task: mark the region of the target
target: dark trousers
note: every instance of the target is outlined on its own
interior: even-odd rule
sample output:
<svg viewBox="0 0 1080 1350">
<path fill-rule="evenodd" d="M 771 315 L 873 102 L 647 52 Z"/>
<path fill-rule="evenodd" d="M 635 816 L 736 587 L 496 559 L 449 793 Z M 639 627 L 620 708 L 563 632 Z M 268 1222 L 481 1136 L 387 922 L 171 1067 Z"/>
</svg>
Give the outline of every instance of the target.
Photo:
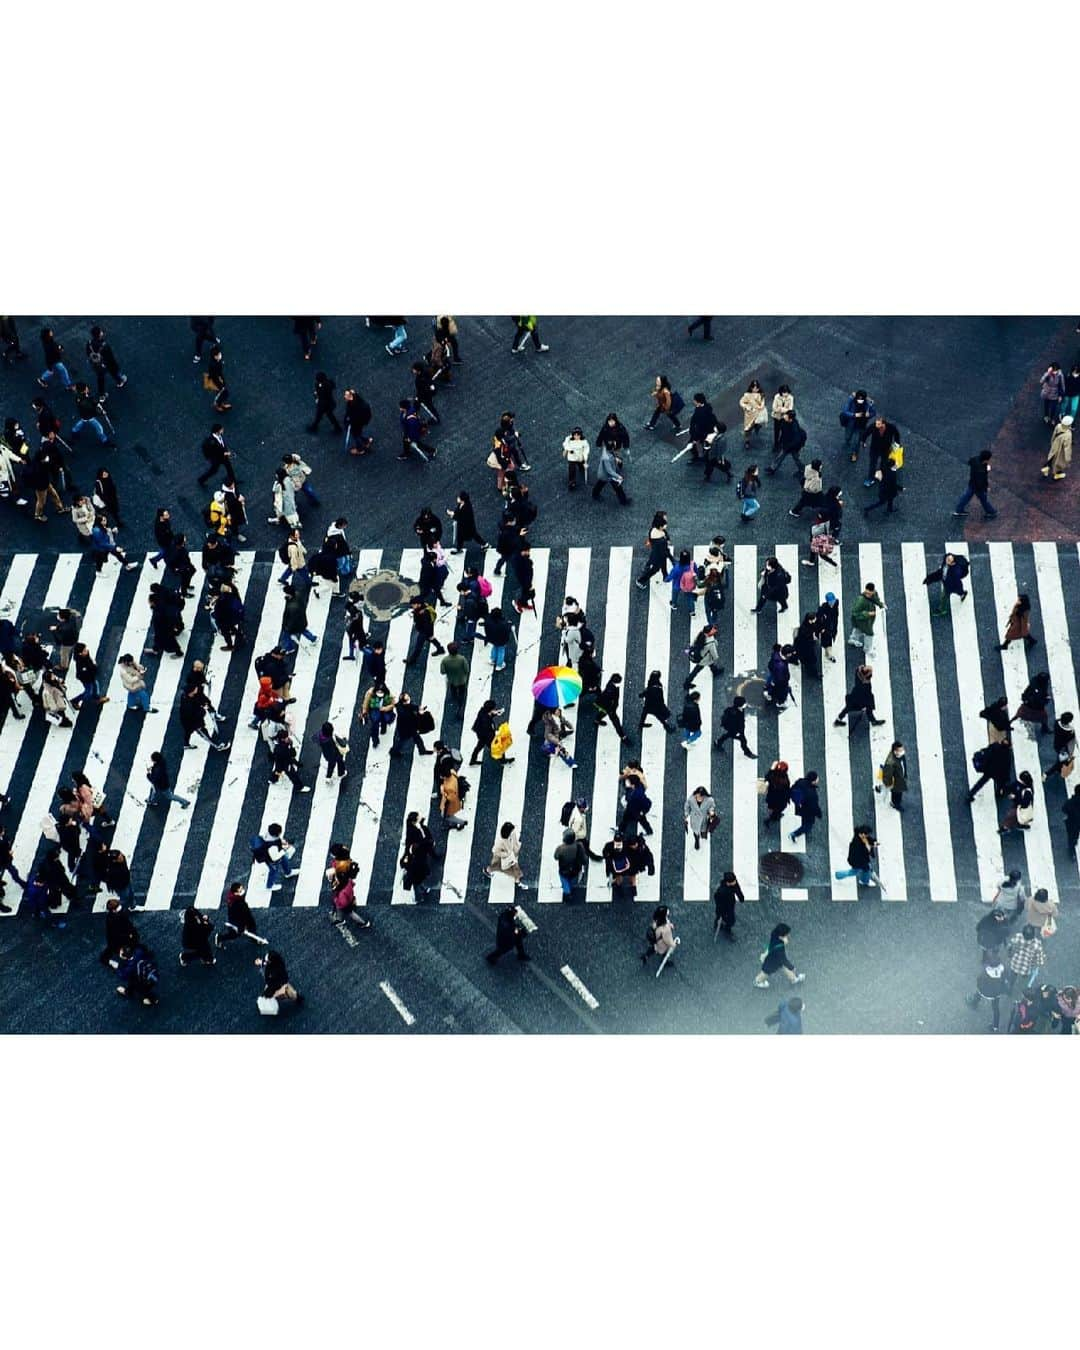
<svg viewBox="0 0 1080 1350">
<path fill-rule="evenodd" d="M 340 433 L 342 429 L 333 407 L 320 404 L 316 405 L 316 412 L 314 420 L 311 426 L 311 430 L 316 430 L 324 416 L 328 419 L 333 429 Z"/>
<path fill-rule="evenodd" d="M 498 959 L 507 954 L 512 949 L 509 947 L 497 947 L 492 951 L 487 953 L 485 958 L 490 965 L 494 965 Z M 514 945 L 519 960 L 526 959 L 523 934 L 515 934 Z"/>
<path fill-rule="evenodd" d="M 735 741 L 739 743 L 742 749 L 743 753 L 749 757 L 756 757 L 750 750 L 746 741 L 745 730 L 735 733 L 725 730 L 714 742 L 714 749 L 721 749 L 728 740 Z"/>
<path fill-rule="evenodd" d="M 647 424 L 649 428 L 654 428 L 661 415 L 667 416 L 675 429 L 679 430 L 681 426 L 679 419 L 673 412 L 663 410 L 658 406 L 654 410 Z"/>
<path fill-rule="evenodd" d="M 988 782 L 992 781 L 991 776 L 983 773 L 977 780 L 975 784 L 969 789 L 969 797 L 973 798 Z M 995 781 L 995 791 L 996 795 L 1002 795 L 1007 787 L 1007 781 L 999 782 Z"/>
<path fill-rule="evenodd" d="M 645 835 L 652 835 L 653 831 L 646 815 L 631 814 L 630 809 L 624 809 L 620 822 L 620 830 L 629 837 L 636 833 L 638 826 Z"/>
<path fill-rule="evenodd" d="M 534 346 L 538 351 L 542 345 L 540 340 L 538 325 L 531 330 L 518 324 L 513 345 L 513 349 L 519 349 L 523 347 L 527 339 L 531 337 Z M 454 346 L 453 339 L 451 339 L 452 349 Z"/>
<path fill-rule="evenodd" d="M 706 481 L 711 481 L 714 471 L 718 469 L 724 473 L 729 483 L 733 477 L 731 462 L 724 456 L 715 457 L 706 448 L 704 477 Z"/>
<path fill-rule="evenodd" d="M 216 345 L 217 341 L 216 335 L 211 330 L 201 329 L 194 334 L 194 356 L 201 359 L 203 346 L 207 344 Z"/>
<path fill-rule="evenodd" d="M 629 505 L 625 492 L 621 483 L 611 482 L 610 484 L 617 498 L 622 505 Z M 604 488 L 609 485 L 607 480 L 598 480 L 594 485 L 591 495 L 594 500 L 598 500 Z"/>
<path fill-rule="evenodd" d="M 688 334 L 692 335 L 700 326 L 703 331 L 703 339 L 707 341 L 712 340 L 711 330 L 712 316 L 707 317 L 699 317 L 693 320 L 688 326 Z"/>
<path fill-rule="evenodd" d="M 276 783 L 283 772 L 296 789 L 301 788 L 303 784 L 296 764 L 292 764 L 281 770 L 271 770 L 271 781 Z"/>
<path fill-rule="evenodd" d="M 415 730 L 405 733 L 401 732 L 400 723 L 396 730 L 389 754 L 396 756 L 401 753 L 400 747 L 406 742 L 412 741 L 421 755 L 430 753 L 425 746 L 420 733 Z"/>
<path fill-rule="evenodd" d="M 602 725 L 609 719 L 613 727 L 621 739 L 626 739 L 626 734 L 624 728 L 617 711 L 609 711 L 600 704 L 596 703 L 596 710 L 598 714 L 598 725 Z"/>
<path fill-rule="evenodd" d="M 637 579 L 642 585 L 646 585 L 655 574 L 660 573 L 665 581 L 667 580 L 667 573 L 665 569 L 665 561 L 656 561 L 650 560 L 645 567 Z"/>
<path fill-rule="evenodd" d="M 227 468 L 227 460 L 221 459 L 210 463 L 204 473 L 198 476 L 197 482 L 203 487 L 219 470 Z"/>
<path fill-rule="evenodd" d="M 332 754 L 328 757 L 324 756 L 326 763 L 326 778 L 328 782 L 331 779 L 336 771 L 339 777 L 345 776 L 346 770 L 345 760 L 335 747 Z"/>
</svg>

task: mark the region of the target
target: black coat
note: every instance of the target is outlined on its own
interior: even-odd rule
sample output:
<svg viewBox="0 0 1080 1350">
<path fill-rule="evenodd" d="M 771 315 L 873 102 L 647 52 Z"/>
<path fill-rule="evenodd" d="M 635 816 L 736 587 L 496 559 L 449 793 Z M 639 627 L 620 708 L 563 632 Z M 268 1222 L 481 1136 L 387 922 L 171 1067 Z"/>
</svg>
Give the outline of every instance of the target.
<svg viewBox="0 0 1080 1350">
<path fill-rule="evenodd" d="M 638 696 L 644 700 L 644 715 L 653 715 L 665 722 L 669 719 L 670 713 L 666 704 L 664 692 L 662 685 L 650 683 Z"/>
<path fill-rule="evenodd" d="M 734 920 L 736 903 L 744 900 L 745 898 L 738 882 L 728 883 L 721 881 L 714 892 L 714 899 L 717 916 L 727 924 L 731 924 Z"/>
<path fill-rule="evenodd" d="M 689 433 L 691 441 L 698 442 L 703 442 L 710 433 L 718 428 L 717 418 L 711 405 L 707 401 L 702 407 L 695 407 L 690 419 L 690 428 Z"/>
<path fill-rule="evenodd" d="M 515 944 L 515 940 L 520 930 L 513 909 L 507 908 L 499 914 L 496 933 L 496 950 L 501 953 L 510 950 Z"/>
</svg>

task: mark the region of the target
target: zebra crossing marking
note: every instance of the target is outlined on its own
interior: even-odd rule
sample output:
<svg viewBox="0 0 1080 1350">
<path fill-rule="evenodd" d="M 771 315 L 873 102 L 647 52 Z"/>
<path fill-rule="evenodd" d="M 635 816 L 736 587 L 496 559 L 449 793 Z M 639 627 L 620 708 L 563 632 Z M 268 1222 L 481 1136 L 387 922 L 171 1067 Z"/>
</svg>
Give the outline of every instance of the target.
<svg viewBox="0 0 1080 1350">
<path fill-rule="evenodd" d="M 715 680 L 710 670 L 701 672 L 697 679 L 704 684 L 693 686 L 700 691 L 699 709 L 702 721 L 701 735 L 697 741 L 684 751 L 686 762 L 684 804 L 699 785 L 707 787 L 712 796 L 712 714 Z M 683 884 L 682 893 L 684 902 L 708 901 L 711 895 L 711 849 L 712 837 L 707 835 L 696 850 L 692 833 L 683 828 Z M 706 622 L 703 602 L 700 616 L 696 604 L 689 617 L 687 645 L 691 645 L 696 634 Z M 694 554 L 695 564 L 704 562 L 708 548 L 702 545 Z M 671 675 L 672 684 L 678 679 L 677 672 Z M 690 668 L 688 657 L 687 674 Z"/>
<path fill-rule="evenodd" d="M 842 562 L 839 547 L 835 555 L 836 567 L 827 573 L 818 561 L 819 603 L 823 603 L 827 594 L 833 593 L 838 603 L 839 613 L 837 636 L 832 648 L 836 661 L 822 660 L 823 712 L 826 776 L 826 815 L 829 845 L 829 875 L 832 901 L 858 901 L 858 887 L 855 877 L 836 879 L 835 872 L 848 868 L 847 853 L 854 826 L 851 779 L 849 734 L 845 728 L 832 725 L 836 715 L 845 703 L 847 692 L 846 654 L 849 619 L 845 610 L 842 579 Z"/>
<path fill-rule="evenodd" d="M 725 751 L 730 756 L 732 776 L 732 869 L 738 878 L 747 902 L 760 899 L 758 857 L 759 798 L 757 792 L 757 778 L 764 770 L 761 742 L 762 718 L 758 717 L 755 724 L 753 749 L 759 756 L 758 760 L 747 759 L 737 742 L 726 742 Z M 734 549 L 733 572 L 730 599 L 733 615 L 733 676 L 737 679 L 759 670 L 757 651 L 757 616 L 750 612 L 757 603 L 757 548 L 753 545 L 736 545 Z"/>
<path fill-rule="evenodd" d="M 777 714 L 778 736 L 778 758 L 789 764 L 789 779 L 792 784 L 804 774 L 803 745 L 803 694 L 802 673 L 799 664 L 790 666 L 790 683 L 791 695 L 785 712 Z M 775 555 L 781 566 L 792 577 L 788 611 L 785 615 L 776 607 L 776 642 L 790 642 L 793 635 L 791 625 L 801 623 L 800 571 L 797 545 L 781 545 L 776 548 Z M 801 835 L 793 842 L 787 836 L 799 827 L 802 821 L 789 802 L 779 823 L 780 846 L 783 851 L 806 854 L 805 836 Z"/>
<path fill-rule="evenodd" d="M 646 792 L 656 808 L 655 817 L 650 813 L 651 835 L 641 831 L 656 861 L 655 873 L 651 876 L 646 873 L 638 874 L 635 900 L 655 907 L 660 901 L 661 857 L 664 833 L 664 808 L 665 763 L 669 736 L 677 733 L 669 733 L 653 715 L 649 725 L 641 731 L 640 740 L 641 749 L 640 762 L 647 781 Z M 645 641 L 645 682 L 653 670 L 660 671 L 671 715 L 675 718 L 669 669 L 672 611 L 670 605 L 671 585 L 655 581 L 648 590 L 648 614 Z"/>
<path fill-rule="evenodd" d="M 621 546 L 610 549 L 602 657 L 603 681 L 615 672 L 624 675 L 620 715 L 623 725 L 632 716 L 629 703 L 630 691 L 625 679 L 631 591 L 633 584 L 633 549 Z M 588 840 L 592 851 L 599 854 L 616 827 L 618 816 L 621 752 L 621 741 L 609 719 L 605 725 L 597 727 L 593 788 L 590 803 Z M 611 891 L 607 884 L 606 870 L 602 862 L 589 861 L 586 903 L 604 903 L 611 901 Z"/>
<path fill-rule="evenodd" d="M 1050 674 L 1056 715 L 1071 710 L 1074 715 L 1074 728 L 1080 720 L 1072 652 L 1056 544 L 1036 543 L 1033 547 L 1037 583 L 1043 624 L 1042 629 L 1046 655 L 1046 667 Z M 1049 792 L 1043 791 L 1043 809 L 1049 818 L 1050 809 Z M 1072 784 L 1069 779 L 1061 779 L 1067 796 L 1072 793 Z M 1073 863 L 1080 867 L 1080 861 L 1074 851 Z M 1053 813 L 1060 816 L 1060 807 Z"/>
</svg>

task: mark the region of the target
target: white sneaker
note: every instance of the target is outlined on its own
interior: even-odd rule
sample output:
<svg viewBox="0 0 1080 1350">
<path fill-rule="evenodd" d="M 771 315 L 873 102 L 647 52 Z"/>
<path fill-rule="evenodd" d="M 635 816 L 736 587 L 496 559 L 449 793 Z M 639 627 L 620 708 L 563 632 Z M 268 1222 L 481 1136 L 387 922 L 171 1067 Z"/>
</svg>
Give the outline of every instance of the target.
<svg viewBox="0 0 1080 1350">
<path fill-rule="evenodd" d="M 800 973 L 795 977 L 794 983 L 800 983 L 804 981 L 806 977 L 804 973 Z"/>
<path fill-rule="evenodd" d="M 282 889 L 282 882 L 278 882 L 268 888 L 271 891 L 277 891 Z"/>
</svg>

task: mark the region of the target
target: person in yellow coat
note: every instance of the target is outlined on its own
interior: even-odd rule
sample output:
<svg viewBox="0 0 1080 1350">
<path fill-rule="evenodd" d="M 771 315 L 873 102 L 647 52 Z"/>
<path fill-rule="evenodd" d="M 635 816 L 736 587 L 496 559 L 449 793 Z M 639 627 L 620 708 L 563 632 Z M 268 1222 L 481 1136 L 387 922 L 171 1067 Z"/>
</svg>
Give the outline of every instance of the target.
<svg viewBox="0 0 1080 1350">
<path fill-rule="evenodd" d="M 497 728 L 490 744 L 489 751 L 492 760 L 500 764 L 512 763 L 513 759 L 507 758 L 507 752 L 513 744 L 513 738 L 508 722 L 503 721 Z"/>
</svg>

